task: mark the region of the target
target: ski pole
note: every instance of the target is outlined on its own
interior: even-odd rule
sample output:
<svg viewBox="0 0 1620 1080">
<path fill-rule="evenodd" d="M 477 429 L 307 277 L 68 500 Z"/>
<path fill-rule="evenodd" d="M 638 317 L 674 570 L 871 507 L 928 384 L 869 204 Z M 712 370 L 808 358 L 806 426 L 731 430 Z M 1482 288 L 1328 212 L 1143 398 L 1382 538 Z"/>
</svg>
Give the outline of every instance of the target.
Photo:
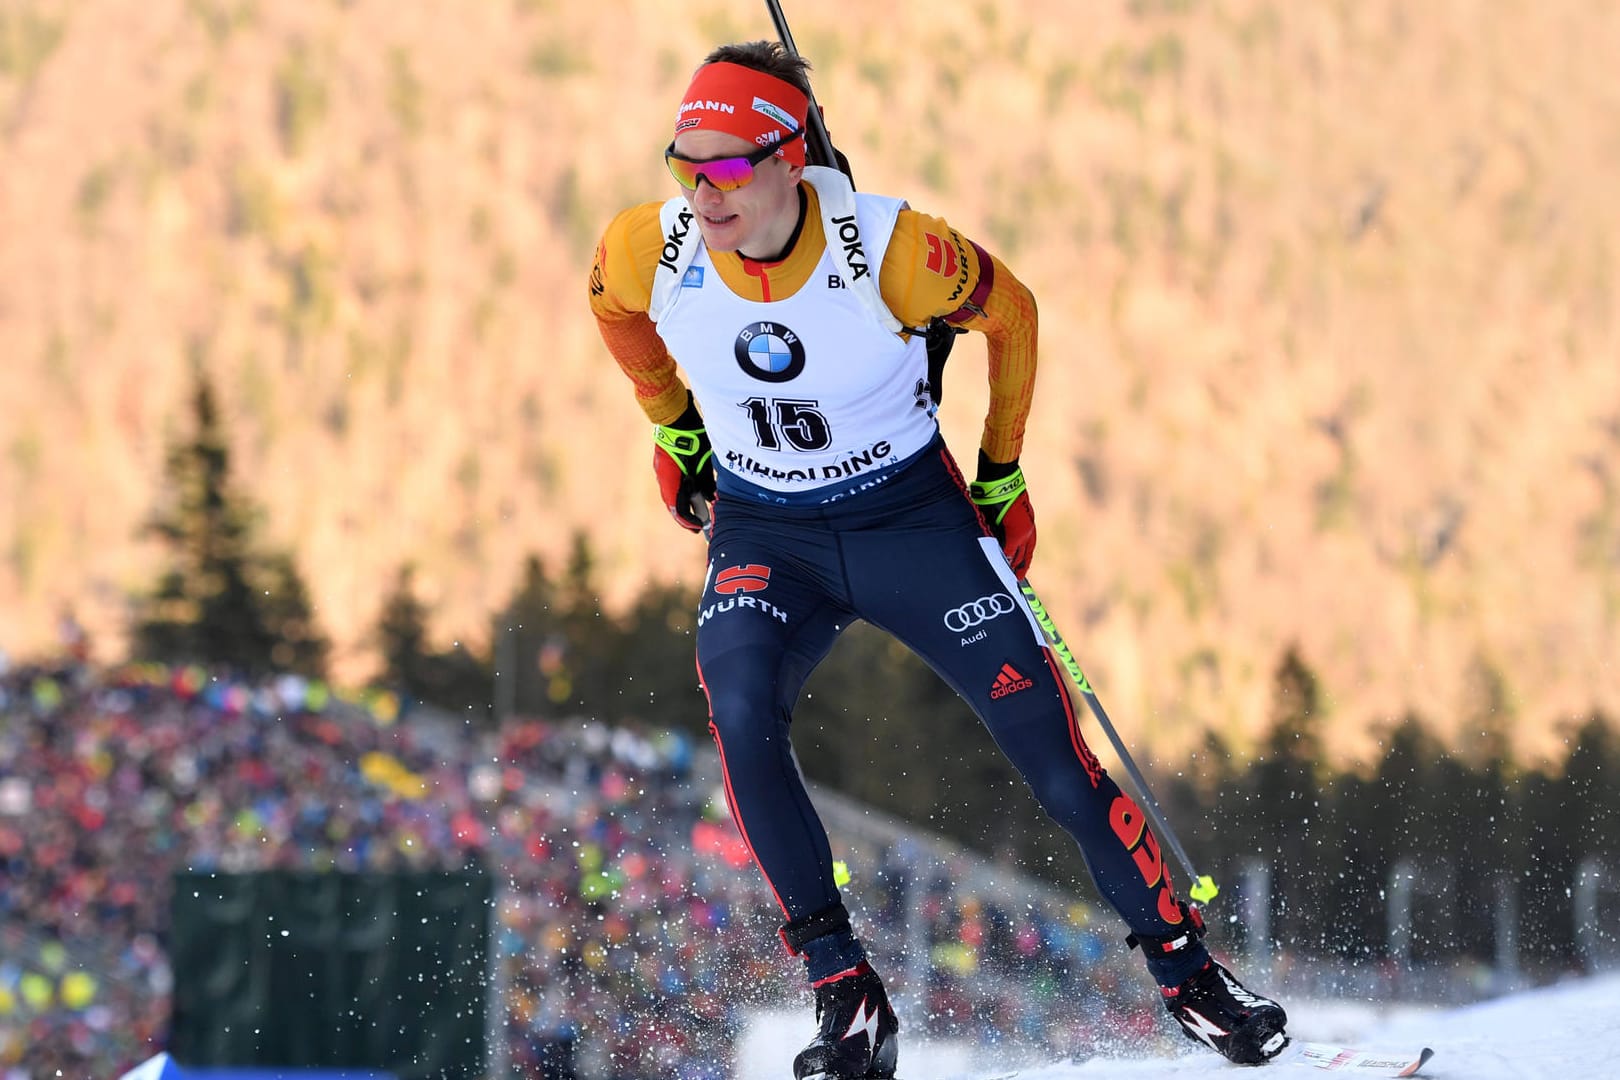
<svg viewBox="0 0 1620 1080">
<path fill-rule="evenodd" d="M 1193 882 L 1187 892 L 1193 901 L 1203 904 L 1213 899 L 1220 890 L 1211 876 L 1198 874 L 1185 850 L 1170 827 L 1146 781 L 1108 717 L 1090 684 L 1056 627 L 1045 606 L 1027 580 L 1020 580 L 1019 585 L 1037 620 L 1073 681 L 1106 734 L 1143 802 L 1143 807 L 1161 836 Z"/>
</svg>

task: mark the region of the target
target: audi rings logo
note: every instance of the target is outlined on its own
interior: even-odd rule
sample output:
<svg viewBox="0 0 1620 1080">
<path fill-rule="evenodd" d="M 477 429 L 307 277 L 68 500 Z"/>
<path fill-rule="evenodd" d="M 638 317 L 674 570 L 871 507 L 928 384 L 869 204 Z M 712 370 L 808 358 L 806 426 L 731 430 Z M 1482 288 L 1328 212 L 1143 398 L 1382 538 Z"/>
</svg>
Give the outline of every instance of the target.
<svg viewBox="0 0 1620 1080">
<path fill-rule="evenodd" d="M 1015 603 L 1009 595 L 1004 593 L 999 593 L 983 597 L 946 612 L 943 618 L 944 624 L 950 631 L 959 633 L 969 628 L 1000 616 L 1012 613 L 1015 609 Z"/>
</svg>

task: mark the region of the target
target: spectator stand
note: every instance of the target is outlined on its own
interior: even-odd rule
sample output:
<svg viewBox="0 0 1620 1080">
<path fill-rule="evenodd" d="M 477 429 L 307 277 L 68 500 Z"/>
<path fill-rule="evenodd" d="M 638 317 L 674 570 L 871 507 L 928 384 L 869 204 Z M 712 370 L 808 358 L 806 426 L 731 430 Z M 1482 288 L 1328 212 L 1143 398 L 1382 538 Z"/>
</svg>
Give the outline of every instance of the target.
<svg viewBox="0 0 1620 1080">
<path fill-rule="evenodd" d="M 226 873 L 276 868 L 349 872 L 456 869 L 476 860 L 498 883 L 492 908 L 497 1058 L 489 1074 L 579 1080 L 727 1080 L 735 1041 L 754 1013 L 785 1004 L 809 1012 L 801 969 L 775 945 L 780 916 L 725 813 L 714 752 L 680 735 L 627 724 L 513 719 L 492 732 L 420 707 L 405 714 L 387 693 L 346 694 L 290 676 L 252 682 L 207 669 L 134 665 L 97 673 L 72 663 L 57 670 L 13 667 L 0 677 L 0 990 L 0 1076 L 117 1076 L 165 1049 L 171 981 L 166 945 L 170 876 L 177 870 Z M 1091 1052 L 1121 1016 L 1149 1018 L 1145 979 L 1117 940 L 1117 925 L 1052 889 L 826 792 L 818 790 L 838 856 L 854 873 L 846 891 L 917 1035 L 974 1039 L 1003 1049 L 1016 1042 L 1042 1057 Z M 50 993 L 25 973 L 46 964 Z"/>
</svg>

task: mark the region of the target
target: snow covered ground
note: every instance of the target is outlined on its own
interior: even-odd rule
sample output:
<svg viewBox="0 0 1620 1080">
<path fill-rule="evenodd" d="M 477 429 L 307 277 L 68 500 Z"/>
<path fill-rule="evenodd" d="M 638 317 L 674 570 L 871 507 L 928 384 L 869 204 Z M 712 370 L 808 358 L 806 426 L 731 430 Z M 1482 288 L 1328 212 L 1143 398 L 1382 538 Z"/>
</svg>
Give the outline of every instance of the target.
<svg viewBox="0 0 1620 1080">
<path fill-rule="evenodd" d="M 1305 1040 L 1345 1042 L 1362 1049 L 1410 1053 L 1428 1045 L 1437 1053 L 1419 1075 L 1437 1080 L 1581 1080 L 1620 1077 L 1620 973 L 1529 991 L 1459 1009 L 1439 1010 L 1406 1008 L 1386 1011 L 1348 1004 L 1315 1005 L 1285 1001 L 1291 1012 L 1290 1032 Z M 1185 1052 L 1145 1057 L 1096 1057 L 1082 1063 L 1026 1064 L 1016 1074 L 1017 1080 L 1143 1080 L 1150 1077 L 1261 1077 L 1267 1073 L 1245 1071 L 1187 1043 Z M 805 1040 L 808 1017 L 773 1014 L 754 1026 L 740 1053 L 738 1076 L 791 1076 L 791 1056 Z M 904 1080 L 985 1080 L 1007 1076 L 1020 1062 L 975 1062 L 967 1047 L 903 1045 L 900 1074 Z M 1269 1070 L 1303 1079 L 1321 1073 L 1302 1064 Z"/>
</svg>

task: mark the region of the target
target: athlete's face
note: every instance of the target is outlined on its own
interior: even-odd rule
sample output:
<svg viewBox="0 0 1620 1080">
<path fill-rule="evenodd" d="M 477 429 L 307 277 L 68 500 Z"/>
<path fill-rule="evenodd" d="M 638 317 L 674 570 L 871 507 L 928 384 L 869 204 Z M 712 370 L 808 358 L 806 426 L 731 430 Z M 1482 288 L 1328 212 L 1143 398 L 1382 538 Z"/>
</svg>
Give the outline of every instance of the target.
<svg viewBox="0 0 1620 1080">
<path fill-rule="evenodd" d="M 754 167 L 752 181 L 732 191 L 721 191 L 700 177 L 696 190 L 682 190 L 696 217 L 706 246 L 715 251 L 735 251 L 757 258 L 775 258 L 787 243 L 797 225 L 799 210 L 797 188 L 803 169 L 773 155 Z M 738 136 L 714 130 L 690 130 L 675 137 L 674 152 L 689 160 L 706 160 L 747 155 L 761 148 Z"/>
</svg>

